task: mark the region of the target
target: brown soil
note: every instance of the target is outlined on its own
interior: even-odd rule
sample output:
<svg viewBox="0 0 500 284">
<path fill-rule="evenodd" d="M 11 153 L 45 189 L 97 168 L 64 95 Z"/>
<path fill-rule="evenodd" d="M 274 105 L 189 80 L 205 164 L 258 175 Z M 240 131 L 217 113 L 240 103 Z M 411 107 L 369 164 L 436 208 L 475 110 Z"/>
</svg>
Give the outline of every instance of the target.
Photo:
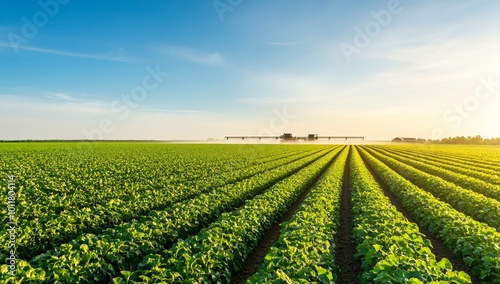
<svg viewBox="0 0 500 284">
<path fill-rule="evenodd" d="M 433 236 L 428 229 L 424 227 L 419 225 L 417 221 L 401 204 L 395 196 L 385 185 L 373 169 L 367 162 L 363 154 L 361 156 L 365 164 L 365 165 L 378 183 L 386 196 L 390 199 L 391 202 L 397 209 L 400 212 L 405 216 L 407 220 L 413 223 L 417 224 L 421 233 L 423 233 L 426 237 L 432 244 L 431 250 L 436 257 L 437 262 L 443 258 L 446 258 L 452 263 L 454 270 L 463 271 L 470 275 L 473 284 L 477 284 L 482 283 L 477 277 L 473 275 L 470 269 L 460 260 L 455 257 L 448 249 L 445 245 L 443 241 Z"/>
</svg>

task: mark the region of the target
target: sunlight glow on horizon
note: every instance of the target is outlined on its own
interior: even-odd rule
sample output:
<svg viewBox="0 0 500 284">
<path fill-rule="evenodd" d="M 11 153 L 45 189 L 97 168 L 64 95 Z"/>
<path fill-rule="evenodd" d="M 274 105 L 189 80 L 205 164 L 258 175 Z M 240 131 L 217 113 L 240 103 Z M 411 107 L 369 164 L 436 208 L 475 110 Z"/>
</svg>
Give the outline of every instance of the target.
<svg viewBox="0 0 500 284">
<path fill-rule="evenodd" d="M 59 11 L 15 52 L 8 41 L 12 34 L 23 35 L 23 16 L 28 19 L 41 8 L 34 2 L 3 3 L 11 11 L 0 28 L 0 56 L 3 62 L 0 71 L 0 139 L 83 139 L 91 130 L 101 131 L 103 139 L 221 139 L 227 135 L 258 135 L 262 133 L 306 135 L 313 132 L 322 135 L 359 135 L 371 140 L 389 140 L 399 135 L 430 139 L 437 130 L 445 136 L 468 136 L 499 137 L 500 77 L 500 40 L 496 12 L 500 3 L 468 1 L 458 4 L 452 1 L 399 2 L 397 13 L 389 13 L 389 1 L 363 4 L 323 1 L 312 5 L 307 2 L 247 2 L 236 7 L 221 20 L 211 4 L 175 3 L 137 3 L 96 11 L 96 1 L 84 3 L 71 2 L 60 7 Z M 343 42 L 358 48 L 348 60 L 340 47 Z M 475 93 L 478 88 L 489 94 L 480 97 Z M 284 118 L 282 113 L 285 108 L 292 115 Z M 92 20 L 83 17 L 92 14 Z"/>
</svg>

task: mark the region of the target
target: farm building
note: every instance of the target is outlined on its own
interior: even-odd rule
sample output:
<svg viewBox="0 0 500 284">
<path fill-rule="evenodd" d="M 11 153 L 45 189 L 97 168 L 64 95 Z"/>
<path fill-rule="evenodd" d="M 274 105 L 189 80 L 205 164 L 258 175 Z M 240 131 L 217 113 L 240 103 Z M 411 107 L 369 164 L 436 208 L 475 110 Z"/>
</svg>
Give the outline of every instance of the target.
<svg viewBox="0 0 500 284">
<path fill-rule="evenodd" d="M 396 142 L 413 143 L 417 142 L 419 141 L 415 138 L 398 137 L 397 137 L 393 139 L 392 138 L 392 142 Z"/>
</svg>

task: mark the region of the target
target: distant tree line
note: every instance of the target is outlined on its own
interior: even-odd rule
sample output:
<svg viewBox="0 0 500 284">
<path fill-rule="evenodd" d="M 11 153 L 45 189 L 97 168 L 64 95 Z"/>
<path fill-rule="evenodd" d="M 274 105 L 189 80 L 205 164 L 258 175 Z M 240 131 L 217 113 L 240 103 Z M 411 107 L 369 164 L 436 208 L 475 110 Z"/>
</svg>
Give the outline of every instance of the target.
<svg viewBox="0 0 500 284">
<path fill-rule="evenodd" d="M 475 135 L 477 136 L 460 136 L 444 138 L 440 140 L 427 140 L 427 142 L 441 144 L 463 144 L 484 145 L 500 145 L 500 138 L 483 138 L 479 135 Z"/>
</svg>

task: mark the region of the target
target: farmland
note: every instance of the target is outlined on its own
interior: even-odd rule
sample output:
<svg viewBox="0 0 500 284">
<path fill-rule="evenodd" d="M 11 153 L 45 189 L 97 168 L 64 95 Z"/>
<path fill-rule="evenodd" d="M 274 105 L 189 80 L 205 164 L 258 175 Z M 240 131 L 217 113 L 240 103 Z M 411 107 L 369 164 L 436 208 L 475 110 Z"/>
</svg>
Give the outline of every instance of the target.
<svg viewBox="0 0 500 284">
<path fill-rule="evenodd" d="M 6 260 L 1 267 L 0 283 L 337 283 L 454 283 L 500 283 L 500 148 L 487 146 L 400 145 L 253 144 L 181 144 L 125 142 L 48 142 L 44 143 L 0 143 L 0 162 L 2 197 L 0 243 L 0 257 Z"/>
</svg>

